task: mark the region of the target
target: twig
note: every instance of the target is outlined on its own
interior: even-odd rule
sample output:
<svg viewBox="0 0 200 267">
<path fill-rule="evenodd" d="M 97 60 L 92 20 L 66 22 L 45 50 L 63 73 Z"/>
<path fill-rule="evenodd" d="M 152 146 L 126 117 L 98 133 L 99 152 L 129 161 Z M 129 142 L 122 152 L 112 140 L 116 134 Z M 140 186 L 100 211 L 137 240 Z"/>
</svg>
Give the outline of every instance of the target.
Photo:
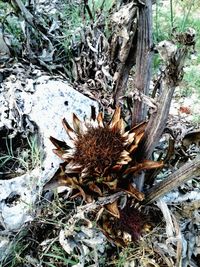
<svg viewBox="0 0 200 267">
<path fill-rule="evenodd" d="M 105 204 L 111 203 L 118 199 L 120 197 L 126 194 L 127 193 L 122 192 L 118 192 L 114 194 L 106 197 L 99 197 L 97 201 L 95 202 L 90 203 L 83 206 L 78 207 L 78 212 L 88 212 L 95 209 L 100 206 L 107 205 Z"/>
</svg>

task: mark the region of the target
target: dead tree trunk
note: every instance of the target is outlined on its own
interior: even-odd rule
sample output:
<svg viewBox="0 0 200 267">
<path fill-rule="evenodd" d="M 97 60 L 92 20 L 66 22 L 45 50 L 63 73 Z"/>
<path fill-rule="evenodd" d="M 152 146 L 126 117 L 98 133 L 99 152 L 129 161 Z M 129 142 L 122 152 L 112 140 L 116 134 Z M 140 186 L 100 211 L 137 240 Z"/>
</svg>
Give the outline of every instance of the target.
<svg viewBox="0 0 200 267">
<path fill-rule="evenodd" d="M 133 92 L 136 88 L 141 94 L 149 95 L 149 88 L 151 77 L 151 72 L 152 50 L 153 45 L 152 38 L 152 4 L 151 0 L 146 2 L 146 4 L 139 7 L 138 31 L 137 36 L 136 62 L 136 68 L 134 85 Z M 133 100 L 133 104 L 132 127 L 138 123 L 139 123 L 145 119 L 147 112 L 146 105 L 141 101 Z"/>
<path fill-rule="evenodd" d="M 173 95 L 176 87 L 183 78 L 183 68 L 188 51 L 188 47 L 184 47 L 178 50 L 168 59 L 167 66 L 161 75 L 162 75 L 162 79 L 161 84 L 162 92 L 158 99 L 157 105 L 157 109 L 151 116 L 146 129 L 144 137 L 139 149 L 142 151 L 142 155 L 139 156 L 142 158 L 150 158 L 152 153 L 162 134 L 166 125 Z"/>
<path fill-rule="evenodd" d="M 117 78 L 115 82 L 114 93 L 114 101 L 117 105 L 120 96 L 122 96 L 126 89 L 129 76 L 131 68 L 135 65 L 136 69 L 134 81 L 132 91 L 134 95 L 134 93 L 136 88 L 139 93 L 147 95 L 149 94 L 149 87 L 151 76 L 151 70 L 152 48 L 153 45 L 152 40 L 152 1 L 151 0 L 147 1 L 136 1 L 132 2 L 132 6 L 135 10 L 134 13 L 129 12 L 130 19 L 127 27 L 126 28 L 129 35 L 129 39 L 124 47 L 121 48 L 118 53 L 120 61 L 119 65 L 116 72 L 118 73 Z M 145 119 L 147 111 L 146 106 L 142 101 L 133 100 L 132 121 L 132 125 L 139 123 Z M 123 57 L 119 56 L 123 53 Z M 137 17 L 135 16 L 137 13 Z M 137 20 L 137 22 L 133 21 Z"/>
</svg>

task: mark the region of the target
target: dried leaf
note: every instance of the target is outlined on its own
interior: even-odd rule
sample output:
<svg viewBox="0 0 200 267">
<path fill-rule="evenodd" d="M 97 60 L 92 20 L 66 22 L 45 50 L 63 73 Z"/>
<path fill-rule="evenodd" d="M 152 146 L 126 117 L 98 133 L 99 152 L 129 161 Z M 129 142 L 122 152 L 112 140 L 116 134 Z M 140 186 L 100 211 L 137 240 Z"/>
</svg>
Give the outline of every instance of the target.
<svg viewBox="0 0 200 267">
<path fill-rule="evenodd" d="M 135 198 L 139 201 L 140 201 L 144 200 L 144 196 L 145 197 L 143 193 L 141 192 L 130 183 L 128 183 L 128 186 L 124 188 L 122 188 L 123 191 L 129 194 Z"/>
<path fill-rule="evenodd" d="M 112 215 L 115 217 L 119 218 L 120 216 L 119 210 L 118 207 L 117 201 L 115 201 L 115 202 L 107 204 L 104 206 L 107 211 Z"/>
<path fill-rule="evenodd" d="M 111 129 L 120 119 L 121 113 L 121 108 L 118 106 L 115 110 L 115 111 L 112 118 L 109 126 L 110 126 Z"/>
<path fill-rule="evenodd" d="M 65 117 L 62 122 L 65 130 L 66 130 L 67 133 L 70 138 L 70 139 L 75 140 L 76 140 L 76 135 L 74 131 L 70 126 L 66 120 Z"/>
<path fill-rule="evenodd" d="M 125 172 L 127 174 L 141 171 L 142 170 L 148 170 L 156 168 L 160 168 L 163 167 L 163 162 L 161 161 L 158 162 L 147 160 L 145 161 L 144 161 L 141 163 L 139 163 L 132 167 L 128 168 Z"/>
</svg>

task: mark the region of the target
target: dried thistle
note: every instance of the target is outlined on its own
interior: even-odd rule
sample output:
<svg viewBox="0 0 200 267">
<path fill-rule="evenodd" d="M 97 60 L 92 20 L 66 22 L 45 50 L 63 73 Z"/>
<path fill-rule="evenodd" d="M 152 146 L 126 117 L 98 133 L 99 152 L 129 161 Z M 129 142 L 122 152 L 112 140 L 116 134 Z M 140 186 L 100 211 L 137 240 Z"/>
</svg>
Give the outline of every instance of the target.
<svg viewBox="0 0 200 267">
<path fill-rule="evenodd" d="M 139 201 L 144 200 L 144 194 L 136 189 L 132 182 L 132 174 L 145 169 L 157 168 L 162 166 L 162 162 L 146 161 L 138 163 L 135 159 L 135 153 L 139 143 L 143 136 L 146 123 L 142 123 L 134 127 L 128 131 L 125 131 L 125 124 L 121 116 L 121 108 L 117 107 L 110 122 L 104 123 L 102 111 L 96 116 L 94 108 L 92 111 L 91 119 L 83 122 L 79 120 L 77 116 L 73 113 L 73 129 L 64 118 L 63 125 L 70 139 L 67 143 L 58 140 L 52 137 L 49 138 L 56 147 L 54 151 L 64 162 L 53 178 L 50 183 L 56 180 L 57 184 L 69 186 L 73 189 L 74 197 L 81 195 L 86 202 L 90 202 L 100 196 L 108 196 L 115 192 L 122 191 L 126 192 Z M 113 216 L 120 217 L 120 213 L 118 208 L 117 201 L 104 206 Z"/>
<path fill-rule="evenodd" d="M 152 229 L 153 225 L 149 216 L 148 216 L 143 212 L 139 210 L 135 207 L 130 205 L 130 203 L 127 203 L 127 204 L 123 209 L 119 209 L 120 215 L 120 217 L 118 218 L 111 216 L 107 213 L 103 213 L 98 223 L 100 228 L 104 234 L 107 238 L 109 240 L 113 243 L 117 244 L 116 245 L 124 247 L 133 242 L 138 242 L 142 234 L 148 233 Z"/>
</svg>

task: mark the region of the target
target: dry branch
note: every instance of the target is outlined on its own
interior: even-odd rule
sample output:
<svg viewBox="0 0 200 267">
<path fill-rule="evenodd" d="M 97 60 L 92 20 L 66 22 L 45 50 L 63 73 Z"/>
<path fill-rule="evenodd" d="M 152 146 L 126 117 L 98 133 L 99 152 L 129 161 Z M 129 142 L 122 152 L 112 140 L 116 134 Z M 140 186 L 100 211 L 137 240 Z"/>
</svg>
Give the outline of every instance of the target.
<svg viewBox="0 0 200 267">
<path fill-rule="evenodd" d="M 162 84 L 162 92 L 158 100 L 158 104 L 156 112 L 152 114 L 146 129 L 143 141 L 140 148 L 143 152 L 142 157 L 146 158 L 150 158 L 153 151 L 156 145 L 157 145 L 166 125 L 173 95 L 176 87 L 182 79 L 183 75 L 182 71 L 187 53 L 189 48 L 185 47 L 182 49 L 178 49 L 176 53 L 170 60 L 169 64 L 164 71 L 163 75 Z"/>
<path fill-rule="evenodd" d="M 151 77 L 151 72 L 152 50 L 153 43 L 152 40 L 152 5 L 151 1 L 147 1 L 147 5 L 139 7 L 139 11 L 138 28 L 139 30 L 137 34 L 137 38 L 136 61 L 136 69 L 134 86 L 139 92 L 144 94 L 148 96 L 149 94 L 149 88 Z M 132 120 L 132 126 L 136 125 L 145 119 L 146 115 L 146 106 L 144 102 L 135 100 L 134 104 Z"/>
<path fill-rule="evenodd" d="M 150 189 L 147 193 L 145 198 L 144 203 L 147 204 L 151 203 L 167 193 L 176 188 L 185 182 L 195 177 L 200 175 L 200 156 L 197 156 L 195 159 L 190 162 L 189 162 L 184 165 L 179 169 L 173 173 L 167 178 L 157 184 Z"/>
</svg>

